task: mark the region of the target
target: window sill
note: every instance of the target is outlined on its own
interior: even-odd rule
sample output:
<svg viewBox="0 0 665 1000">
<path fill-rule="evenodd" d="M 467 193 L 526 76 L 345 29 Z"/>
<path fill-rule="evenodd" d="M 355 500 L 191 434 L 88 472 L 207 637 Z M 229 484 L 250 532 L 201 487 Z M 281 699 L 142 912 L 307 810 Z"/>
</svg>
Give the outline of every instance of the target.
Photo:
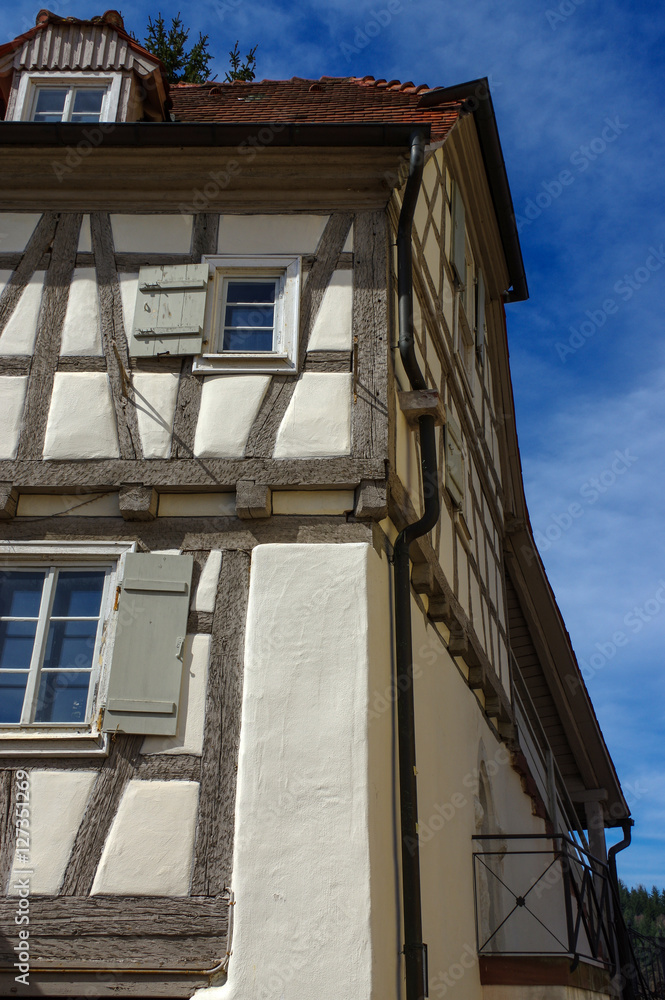
<svg viewBox="0 0 665 1000">
<path fill-rule="evenodd" d="M 204 354 L 193 359 L 192 373 L 213 374 L 219 373 L 252 374 L 274 373 L 289 374 L 297 374 L 297 366 L 293 359 L 287 354 L 280 353 L 238 354 L 229 352 L 228 354 Z"/>
<path fill-rule="evenodd" d="M 69 758 L 98 757 L 107 757 L 109 753 L 109 733 L 90 732 L 66 732 L 56 733 L 52 731 L 36 730 L 14 730 L 2 729 L 0 733 L 0 759 L 17 756 L 26 757 L 65 757 Z"/>
</svg>

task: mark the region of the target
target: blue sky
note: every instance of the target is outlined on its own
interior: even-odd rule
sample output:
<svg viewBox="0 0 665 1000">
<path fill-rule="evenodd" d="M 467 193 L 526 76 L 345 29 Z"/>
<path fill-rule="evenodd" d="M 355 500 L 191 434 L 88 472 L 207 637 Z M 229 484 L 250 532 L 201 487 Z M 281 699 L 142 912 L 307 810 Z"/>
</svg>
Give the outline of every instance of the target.
<svg viewBox="0 0 665 1000">
<path fill-rule="evenodd" d="M 195 5 L 139 2 L 124 11 L 127 27 L 142 38 L 149 13 L 181 13 L 195 31 L 208 32 L 219 78 L 224 78 L 228 51 L 238 38 L 242 52 L 257 43 L 258 78 L 364 74 L 434 85 L 451 85 L 483 76 L 489 77 L 520 231 L 531 299 L 507 308 L 512 367 L 523 468 L 533 527 L 578 656 L 584 664 L 590 693 L 636 820 L 633 848 L 619 856 L 619 872 L 628 883 L 665 886 L 665 670 L 665 588 L 664 492 L 665 340 L 662 335 L 665 277 L 665 200 L 662 195 L 665 156 L 663 51 L 665 12 L 658 3 L 607 0 L 475 0 L 467 4 L 425 0 L 384 0 L 201 0 Z M 39 5 L 18 1 L 0 11 L 0 37 L 7 40 L 32 25 Z M 55 12 L 83 17 L 103 12 L 103 5 L 74 2 L 50 4 Z"/>
</svg>

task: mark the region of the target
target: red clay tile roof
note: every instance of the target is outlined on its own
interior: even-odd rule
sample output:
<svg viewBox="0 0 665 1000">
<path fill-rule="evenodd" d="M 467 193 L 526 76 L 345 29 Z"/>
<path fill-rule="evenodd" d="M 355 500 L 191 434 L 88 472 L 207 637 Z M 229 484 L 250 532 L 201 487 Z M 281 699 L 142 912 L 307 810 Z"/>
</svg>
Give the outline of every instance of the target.
<svg viewBox="0 0 665 1000">
<path fill-rule="evenodd" d="M 337 78 L 324 76 L 317 80 L 294 78 L 284 81 L 266 80 L 249 83 L 237 81 L 233 83 L 175 84 L 170 87 L 174 119 L 184 122 L 256 123 L 277 122 L 321 124 L 345 124 L 378 122 L 388 124 L 430 124 L 432 142 L 444 138 L 458 118 L 462 102 L 458 101 L 433 107 L 418 107 L 421 96 L 432 91 L 427 85 L 415 86 L 411 83 L 377 80 L 370 76 L 364 77 Z"/>
</svg>

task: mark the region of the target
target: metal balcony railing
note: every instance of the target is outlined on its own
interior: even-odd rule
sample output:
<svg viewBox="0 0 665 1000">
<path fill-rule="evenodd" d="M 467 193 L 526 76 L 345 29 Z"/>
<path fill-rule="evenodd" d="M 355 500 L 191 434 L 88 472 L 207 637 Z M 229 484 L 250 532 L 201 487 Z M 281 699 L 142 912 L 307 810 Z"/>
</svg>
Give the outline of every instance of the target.
<svg viewBox="0 0 665 1000">
<path fill-rule="evenodd" d="M 615 931 L 612 888 L 607 867 L 571 838 L 562 834 L 478 836 L 472 838 L 481 849 L 474 852 L 474 884 L 479 955 L 565 955 L 575 965 L 582 959 L 604 966 L 612 975 L 619 966 L 619 956 Z"/>
</svg>

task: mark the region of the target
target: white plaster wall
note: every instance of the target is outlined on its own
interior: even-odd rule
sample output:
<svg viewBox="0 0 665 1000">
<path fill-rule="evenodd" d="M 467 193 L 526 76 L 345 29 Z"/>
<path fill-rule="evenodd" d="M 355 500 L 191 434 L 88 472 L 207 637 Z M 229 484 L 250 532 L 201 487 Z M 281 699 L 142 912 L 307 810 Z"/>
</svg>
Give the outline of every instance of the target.
<svg viewBox="0 0 665 1000">
<path fill-rule="evenodd" d="M 118 274 L 123 312 L 124 327 L 128 337 L 133 327 L 134 316 L 138 287 L 138 273 L 127 272 Z"/>
<path fill-rule="evenodd" d="M 131 780 L 124 793 L 108 835 L 90 894 L 181 896 L 188 894 L 190 884 L 199 787 L 196 781 L 153 781 Z"/>
<path fill-rule="evenodd" d="M 221 215 L 218 238 L 218 253 L 247 254 L 279 254 L 283 253 L 304 254 L 311 254 L 315 252 L 319 241 L 328 220 L 328 216 L 307 215 L 289 215 Z"/>
<path fill-rule="evenodd" d="M 4 288 L 13 272 L 12 270 L 6 269 L 1 269 L 0 272 L 0 295 L 4 289 Z"/>
<path fill-rule="evenodd" d="M 249 434 L 270 382 L 270 375 L 244 375 L 232 376 L 223 375 L 204 378 L 193 452 L 198 457 L 239 458 L 243 456 Z"/>
<path fill-rule="evenodd" d="M 291 400 L 278 430 L 274 452 L 274 458 L 345 456 L 350 453 L 351 441 L 351 373 L 309 373 L 305 372 L 298 381 Z"/>
<path fill-rule="evenodd" d="M 314 325 L 307 350 L 352 350 L 353 270 L 335 270 L 324 294 Z"/>
<path fill-rule="evenodd" d="M 24 289 L 18 302 L 0 337 L 0 355 L 22 355 L 31 354 L 34 348 L 45 275 L 45 271 L 37 271 L 32 276 Z"/>
<path fill-rule="evenodd" d="M 16 516 L 34 517 L 55 516 L 65 515 L 69 513 L 78 517 L 121 517 L 117 492 L 112 493 L 81 495 L 69 494 L 21 494 L 18 500 Z"/>
<path fill-rule="evenodd" d="M 73 355 L 98 356 L 102 355 L 100 319 L 100 309 L 95 268 L 76 268 L 70 286 L 67 308 L 63 325 L 60 355 L 64 356 Z"/>
<path fill-rule="evenodd" d="M 133 383 L 136 401 L 137 416 L 144 457 L 148 459 L 170 457 L 173 426 L 177 397 L 179 378 L 178 373 L 159 373 L 137 372 L 133 374 Z"/>
<path fill-rule="evenodd" d="M 235 516 L 235 493 L 161 493 L 159 498 L 158 517 L 197 517 L 201 516 L 212 517 Z"/>
<path fill-rule="evenodd" d="M 544 823 L 533 816 L 531 799 L 523 793 L 519 777 L 512 767 L 508 750 L 493 735 L 474 696 L 434 631 L 412 600 L 418 783 L 418 806 L 421 849 L 421 875 L 424 937 L 429 949 L 430 996 L 439 996 L 446 985 L 445 976 L 455 983 L 455 1000 L 483 1000 L 477 961 L 472 852 L 483 849 L 471 840 L 476 831 L 476 797 L 478 790 L 478 771 L 481 759 L 486 760 L 496 815 L 494 833 L 544 833 Z M 464 972 L 457 981 L 457 966 Z M 451 979 L 449 969 L 456 967 Z"/>
<path fill-rule="evenodd" d="M 15 252 L 24 250 L 35 228 L 41 217 L 39 213 L 9 213 L 0 213 L 0 252 Z"/>
<path fill-rule="evenodd" d="M 300 514 L 305 515 L 341 515 L 354 509 L 355 495 L 353 490 L 325 490 L 296 491 L 276 491 L 272 493 L 272 513 L 278 515 Z"/>
<path fill-rule="evenodd" d="M 47 459 L 71 460 L 89 458 L 118 458 L 119 454 L 115 414 L 108 377 L 105 373 L 70 373 L 60 372 L 55 374 L 53 390 L 46 430 L 43 457 Z"/>
<path fill-rule="evenodd" d="M 203 567 L 192 603 L 192 610 L 210 613 L 214 611 L 218 582 L 222 564 L 222 550 L 211 550 Z"/>
<path fill-rule="evenodd" d="M 169 215 L 151 214 L 111 214 L 111 223 L 116 252 L 168 253 L 190 253 L 192 234 L 192 217 L 178 214 Z"/>
<path fill-rule="evenodd" d="M 166 752 L 173 754 L 184 753 L 202 755 L 206 690 L 211 638 L 210 634 L 187 635 L 183 650 L 183 675 L 179 700 L 177 730 L 174 737 L 148 736 L 144 739 L 141 753 L 148 754 Z"/>
<path fill-rule="evenodd" d="M 82 253 L 92 251 L 92 245 L 90 219 L 90 215 L 84 215 L 82 219 L 81 229 L 79 234 L 78 251 Z"/>
<path fill-rule="evenodd" d="M 96 776 L 95 771 L 32 770 L 29 779 L 29 824 L 30 836 L 29 865 L 13 865 L 9 894 L 16 894 L 15 878 L 21 878 L 20 869 L 27 867 L 34 871 L 30 878 L 30 894 L 56 894 L 61 884 L 78 828 L 82 819 L 90 792 Z"/>
<path fill-rule="evenodd" d="M 226 985 L 197 993 L 197 997 L 222 998 L 286 997 L 290 1000 L 389 999 L 394 997 L 394 930 L 389 939 L 393 962 L 387 974 L 377 968 L 385 954 L 374 946 L 372 935 L 372 876 L 369 847 L 370 784 L 368 774 L 368 705 L 371 673 L 368 641 L 371 619 L 367 561 L 379 557 L 365 544 L 315 545 L 260 545 L 252 551 L 236 811 L 233 886 L 235 895 L 233 948 Z"/>
<path fill-rule="evenodd" d="M 23 409 L 27 387 L 27 376 L 0 376 L 0 459 L 15 459 L 18 446 Z"/>
</svg>

